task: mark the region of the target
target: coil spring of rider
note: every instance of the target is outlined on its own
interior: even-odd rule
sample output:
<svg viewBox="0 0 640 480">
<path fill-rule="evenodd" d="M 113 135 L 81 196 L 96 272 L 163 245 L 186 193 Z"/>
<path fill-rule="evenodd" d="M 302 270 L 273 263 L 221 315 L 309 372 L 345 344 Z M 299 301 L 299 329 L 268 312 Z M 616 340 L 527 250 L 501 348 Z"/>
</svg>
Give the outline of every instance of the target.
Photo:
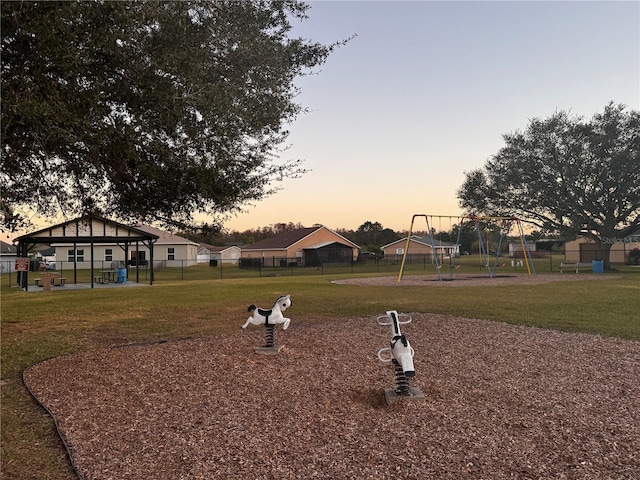
<svg viewBox="0 0 640 480">
<path fill-rule="evenodd" d="M 266 343 L 265 347 L 274 348 L 275 348 L 275 340 L 274 325 L 272 324 L 269 324 L 265 325 L 265 337 Z"/>
<path fill-rule="evenodd" d="M 409 379 L 405 375 L 403 371 L 402 366 L 394 358 L 392 361 L 395 367 L 396 385 L 395 393 L 398 395 L 410 395 L 410 388 Z"/>
</svg>

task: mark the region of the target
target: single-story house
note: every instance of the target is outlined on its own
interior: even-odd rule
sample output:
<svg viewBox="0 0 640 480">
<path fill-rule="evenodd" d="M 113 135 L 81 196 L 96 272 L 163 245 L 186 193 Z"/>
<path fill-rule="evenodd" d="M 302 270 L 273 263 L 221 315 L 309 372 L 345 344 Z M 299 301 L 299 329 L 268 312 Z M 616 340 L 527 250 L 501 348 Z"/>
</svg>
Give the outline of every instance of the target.
<svg viewBox="0 0 640 480">
<path fill-rule="evenodd" d="M 17 250 L 16 246 L 7 243 L 3 241 L 0 241 L 0 273 L 10 273 L 15 271 L 15 261 L 18 257 L 17 256 Z"/>
<path fill-rule="evenodd" d="M 229 246 L 215 246 L 204 243 L 200 243 L 198 250 L 198 263 L 210 263 L 211 260 L 215 260 L 217 263 L 224 264 L 235 264 L 237 265 L 241 256 L 241 248 L 235 245 Z"/>
<path fill-rule="evenodd" d="M 454 255 L 459 256 L 459 245 L 449 242 L 442 241 L 434 238 L 432 243 L 431 239 L 427 236 L 412 235 L 409 242 L 408 254 L 412 255 L 424 255 L 433 256 L 435 252 L 439 258 L 448 258 Z M 396 257 L 401 259 L 404 256 L 407 245 L 407 237 L 390 243 L 381 247 L 386 259 L 392 260 Z"/>
<path fill-rule="evenodd" d="M 153 260 L 155 268 L 189 266 L 197 264 L 197 253 L 198 243 L 148 225 L 137 224 L 130 226 L 139 231 L 150 234 L 158 238 L 153 243 L 154 247 Z M 116 242 L 95 243 L 93 247 L 93 254 L 94 264 L 99 261 L 101 267 L 117 267 L 126 265 L 130 267 L 148 267 L 151 256 L 149 248 L 145 243 L 132 244 L 127 252 Z M 59 269 L 61 264 L 74 262 L 74 255 L 79 268 L 88 268 L 89 260 L 86 243 L 77 243 L 74 251 L 74 244 L 69 242 L 62 242 L 51 244 L 55 249 L 56 262 Z M 128 258 L 124 257 L 128 254 Z"/>
<path fill-rule="evenodd" d="M 241 251 L 240 267 L 249 267 L 257 265 L 265 267 L 284 266 L 316 266 L 330 264 L 350 264 L 358 259 L 359 246 L 325 226 L 318 225 L 313 227 L 306 227 L 286 232 L 278 236 L 266 239 L 249 246 L 242 246 Z"/>
<path fill-rule="evenodd" d="M 524 257 L 523 252 L 523 246 L 522 242 L 519 241 L 515 242 L 509 242 L 508 246 L 509 256 L 511 257 L 522 258 Z M 532 252 L 536 252 L 536 246 L 535 242 L 526 242 L 526 247 L 530 253 Z"/>
<path fill-rule="evenodd" d="M 578 237 L 577 239 L 565 242 L 565 262 L 573 262 L 588 263 L 594 260 L 598 260 L 602 258 L 598 251 L 600 247 L 594 240 L 584 237 Z M 609 259 L 610 263 L 626 263 L 629 253 L 635 249 L 640 249 L 640 229 L 632 234 L 622 238 L 609 238 L 603 240 L 611 244 L 610 255 Z"/>
<path fill-rule="evenodd" d="M 154 260 L 157 266 L 166 267 L 193 266 L 197 264 L 197 259 L 198 243 L 188 239 L 162 230 L 151 226 L 140 224 L 134 226 L 141 230 L 158 236 L 158 240 L 154 241 Z M 130 259 L 130 263 L 135 263 L 135 256 L 131 254 Z M 145 252 L 144 246 L 138 253 L 138 257 Z"/>
<path fill-rule="evenodd" d="M 33 258 L 40 263 L 40 266 L 46 268 L 55 268 L 55 263 L 56 259 L 55 254 L 55 248 L 49 246 L 44 247 L 37 250 Z"/>
</svg>

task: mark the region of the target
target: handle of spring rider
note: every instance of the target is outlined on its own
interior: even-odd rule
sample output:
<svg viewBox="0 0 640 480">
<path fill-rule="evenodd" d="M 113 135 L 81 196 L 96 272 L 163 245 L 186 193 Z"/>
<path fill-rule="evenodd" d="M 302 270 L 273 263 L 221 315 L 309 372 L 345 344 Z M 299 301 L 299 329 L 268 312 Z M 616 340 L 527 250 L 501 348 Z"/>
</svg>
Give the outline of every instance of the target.
<svg viewBox="0 0 640 480">
<path fill-rule="evenodd" d="M 378 357 L 381 362 L 387 363 L 392 361 L 394 357 L 393 356 L 392 348 L 390 347 L 385 347 L 381 349 L 380 349 L 378 353 Z M 385 358 L 383 358 L 383 352 L 389 352 L 389 356 Z"/>
</svg>

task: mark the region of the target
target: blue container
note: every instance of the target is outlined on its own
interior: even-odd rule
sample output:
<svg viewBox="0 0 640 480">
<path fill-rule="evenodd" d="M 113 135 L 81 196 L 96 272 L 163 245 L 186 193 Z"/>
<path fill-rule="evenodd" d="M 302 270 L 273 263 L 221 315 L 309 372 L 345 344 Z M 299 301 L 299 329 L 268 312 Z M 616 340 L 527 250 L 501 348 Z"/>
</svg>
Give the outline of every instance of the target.
<svg viewBox="0 0 640 480">
<path fill-rule="evenodd" d="M 127 279 L 127 272 L 126 268 L 120 268 L 118 269 L 117 270 L 117 283 L 125 283 Z"/>
<path fill-rule="evenodd" d="M 593 260 L 592 263 L 592 270 L 594 274 L 601 274 L 604 272 L 603 261 L 601 260 Z"/>
</svg>

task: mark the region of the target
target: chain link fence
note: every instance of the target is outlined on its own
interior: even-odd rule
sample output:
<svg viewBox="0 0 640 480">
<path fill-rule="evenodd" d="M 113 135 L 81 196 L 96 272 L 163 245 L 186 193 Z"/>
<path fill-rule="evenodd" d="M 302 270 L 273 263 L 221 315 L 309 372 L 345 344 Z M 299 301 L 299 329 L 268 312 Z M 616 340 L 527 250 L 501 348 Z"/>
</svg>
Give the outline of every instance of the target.
<svg viewBox="0 0 640 480">
<path fill-rule="evenodd" d="M 29 287 L 46 271 L 55 272 L 69 284 L 77 283 L 124 282 L 152 283 L 189 280 L 227 279 L 293 276 L 358 274 L 367 275 L 398 275 L 403 260 L 402 255 L 388 255 L 384 257 L 368 256 L 352 262 L 327 262 L 311 265 L 303 265 L 299 258 L 272 258 L 266 259 L 244 258 L 231 262 L 211 260 L 207 263 L 197 263 L 191 259 L 164 261 L 155 261 L 152 271 L 148 262 L 137 265 L 125 265 L 121 262 L 95 261 L 91 270 L 91 262 L 74 263 L 66 261 L 45 263 L 31 262 L 28 277 Z M 403 274 L 437 274 L 436 264 L 441 273 L 487 275 L 488 268 L 500 273 L 560 273 L 560 265 L 580 263 L 583 267 L 580 272 L 591 272 L 590 263 L 603 259 L 603 251 L 589 251 L 590 259 L 581 258 L 584 252 L 577 251 L 557 252 L 537 251 L 532 253 L 531 265 L 521 254 L 516 256 L 486 256 L 475 254 L 452 257 L 440 256 L 437 260 L 430 254 L 407 254 Z M 2 285 L 18 286 L 18 273 L 14 271 L 14 261 L 0 261 L 0 273 Z M 611 262 L 611 270 L 640 273 L 640 259 L 629 252 L 624 262 Z M 572 272 L 565 267 L 564 272 Z"/>
</svg>

